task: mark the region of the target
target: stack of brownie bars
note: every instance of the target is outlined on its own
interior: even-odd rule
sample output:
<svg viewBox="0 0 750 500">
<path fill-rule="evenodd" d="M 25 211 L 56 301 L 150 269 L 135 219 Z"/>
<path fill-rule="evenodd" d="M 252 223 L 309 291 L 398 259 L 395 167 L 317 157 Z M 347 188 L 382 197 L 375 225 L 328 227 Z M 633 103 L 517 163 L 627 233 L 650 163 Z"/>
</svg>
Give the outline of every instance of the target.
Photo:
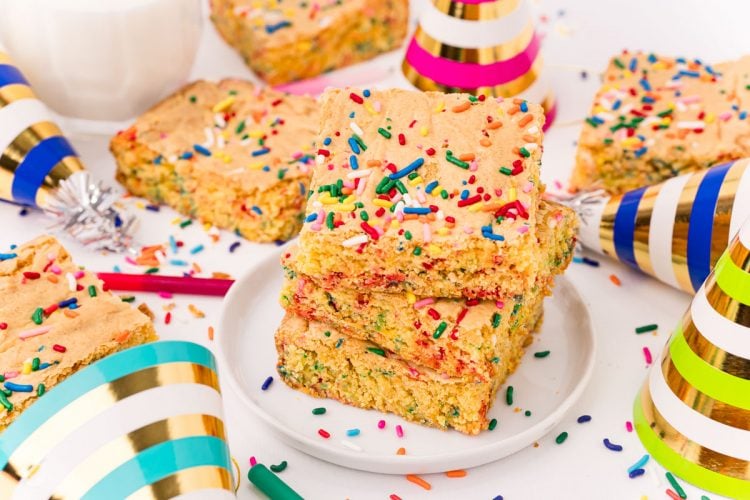
<svg viewBox="0 0 750 500">
<path fill-rule="evenodd" d="M 286 279 L 281 299 L 287 313 L 276 334 L 279 374 L 287 384 L 314 396 L 331 398 L 360 407 L 391 412 L 418 423 L 475 434 L 488 427 L 488 414 L 498 387 L 517 366 L 542 317 L 542 300 L 550 293 L 554 276 L 567 268 L 575 238 L 575 215 L 568 209 L 543 200 L 539 172 L 544 114 L 539 106 L 519 100 L 484 99 L 460 94 L 422 93 L 394 90 L 378 92 L 347 89 L 328 91 L 323 98 L 317 156 L 305 221 L 298 243 L 282 256 Z"/>
</svg>

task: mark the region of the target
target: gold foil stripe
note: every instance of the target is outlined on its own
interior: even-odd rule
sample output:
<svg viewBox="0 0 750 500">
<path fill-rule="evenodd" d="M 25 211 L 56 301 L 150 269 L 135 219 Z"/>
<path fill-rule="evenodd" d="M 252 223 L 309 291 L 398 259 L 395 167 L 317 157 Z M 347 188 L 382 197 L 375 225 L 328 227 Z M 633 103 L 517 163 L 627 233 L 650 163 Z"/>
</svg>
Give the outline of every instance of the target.
<svg viewBox="0 0 750 500">
<path fill-rule="evenodd" d="M 720 453 L 705 447 L 689 439 L 677 430 L 663 417 L 655 406 L 651 396 L 647 380 L 641 391 L 641 401 L 645 419 L 648 424 L 662 441 L 674 451 L 687 460 L 700 466 L 727 476 L 743 480 L 750 480 L 750 462 Z"/>
<path fill-rule="evenodd" d="M 211 436 L 226 440 L 224 425 L 219 418 L 209 415 L 190 414 L 176 416 L 154 422 L 108 442 L 75 467 L 64 479 L 52 497 L 58 499 L 71 498 L 80 498 L 95 485 L 112 471 L 141 452 L 157 444 L 177 439 L 194 436 Z"/>
<path fill-rule="evenodd" d="M 686 405 L 710 419 L 739 429 L 750 430 L 750 411 L 734 406 L 711 397 L 698 390 L 683 378 L 681 374 L 676 368 L 669 357 L 662 361 L 661 369 L 666 382 L 671 391 Z"/>
<path fill-rule="evenodd" d="M 437 40 L 424 31 L 421 27 L 417 27 L 414 36 L 419 46 L 433 56 L 464 63 L 472 63 L 485 65 L 508 60 L 522 53 L 529 45 L 534 35 L 533 23 L 529 22 L 525 28 L 513 39 L 502 44 L 480 48 L 466 48 L 449 45 Z"/>
<path fill-rule="evenodd" d="M 687 261 L 687 246 L 688 232 L 691 212 L 698 189 L 707 171 L 705 170 L 699 172 L 693 173 L 685 185 L 680 195 L 676 211 L 673 231 L 672 256 L 672 261 L 674 273 L 680 288 L 686 291 L 694 292 L 689 272 Z"/>
<path fill-rule="evenodd" d="M 154 500 L 170 498 L 191 492 L 207 489 L 219 489 L 232 490 L 232 477 L 230 472 L 222 467 L 210 466 L 201 466 L 182 470 L 157 482 L 142 488 L 127 498 L 131 500 Z"/>
<path fill-rule="evenodd" d="M 750 249 L 745 248 L 737 235 L 731 243 L 729 249 L 729 257 L 737 267 L 749 273 L 750 273 Z"/>
<path fill-rule="evenodd" d="M 482 86 L 475 88 L 465 88 L 453 87 L 441 84 L 429 78 L 423 76 L 404 59 L 402 66 L 405 77 L 416 87 L 424 91 L 439 91 L 447 93 L 459 92 L 474 95 L 485 95 L 497 97 L 512 97 L 516 96 L 524 91 L 536 81 L 543 67 L 542 57 L 538 56 L 536 60 L 532 65 L 528 72 L 513 80 L 504 84 L 493 86 Z"/>
<path fill-rule="evenodd" d="M 31 88 L 24 84 L 12 84 L 0 87 L 0 108 L 4 107 L 13 102 L 23 99 L 32 98 L 36 98 Z"/>
<path fill-rule="evenodd" d="M 603 252 L 611 257 L 616 257 L 616 252 L 614 242 L 614 223 L 616 215 L 622 199 L 621 195 L 617 196 L 612 196 L 608 201 L 603 210 L 599 230 L 600 241 Z"/>
<path fill-rule="evenodd" d="M 125 398 L 152 388 L 168 385 L 184 383 L 193 383 L 205 385 L 219 391 L 219 387 L 216 373 L 208 367 L 188 362 L 178 362 L 150 367 L 97 387 L 72 402 L 37 428 L 15 451 L 10 457 L 4 471 L 13 477 L 20 478 L 26 477 L 33 472 L 37 464 L 73 429 L 78 427 L 78 422 L 89 420 Z"/>
<path fill-rule="evenodd" d="M 726 249 L 730 238 L 729 231 L 732 212 L 736 194 L 742 177 L 748 164 L 747 160 L 741 160 L 734 163 L 727 173 L 723 181 L 720 189 L 714 214 L 713 228 L 711 242 L 711 251 L 710 264 L 712 268 L 716 263 Z"/>
<path fill-rule="evenodd" d="M 1 51 L 0 52 L 0 64 L 12 64 L 12 62 L 9 55 Z"/>
<path fill-rule="evenodd" d="M 449 16 L 460 19 L 472 21 L 479 21 L 490 20 L 504 17 L 516 10 L 521 0 L 505 0 L 481 3 L 482 4 L 471 4 L 459 2 L 452 0 L 432 0 L 436 9 Z"/>
<path fill-rule="evenodd" d="M 636 216 L 633 245 L 636 262 L 639 268 L 644 272 L 653 276 L 654 270 L 650 259 L 649 244 L 649 236 L 654 205 L 661 188 L 662 184 L 657 184 L 646 189 L 639 203 Z"/>
<path fill-rule="evenodd" d="M 737 324 L 750 328 L 750 306 L 743 304 L 726 294 L 718 285 L 713 274 L 706 280 L 705 287 L 707 300 L 716 312 Z"/>
<path fill-rule="evenodd" d="M 693 322 L 689 312 L 688 311 L 683 322 L 683 335 L 688 345 L 696 355 L 712 366 L 722 371 L 734 376 L 745 379 L 750 380 L 750 360 L 740 357 L 721 349 L 712 343 L 702 335 Z"/>
</svg>

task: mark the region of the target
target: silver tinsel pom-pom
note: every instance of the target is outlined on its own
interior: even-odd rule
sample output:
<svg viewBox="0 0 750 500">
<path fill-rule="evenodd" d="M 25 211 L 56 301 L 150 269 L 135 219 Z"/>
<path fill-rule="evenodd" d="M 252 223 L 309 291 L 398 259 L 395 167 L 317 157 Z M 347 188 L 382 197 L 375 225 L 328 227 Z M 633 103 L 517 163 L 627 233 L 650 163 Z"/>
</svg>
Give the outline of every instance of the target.
<svg viewBox="0 0 750 500">
<path fill-rule="evenodd" d="M 593 207 L 606 203 L 610 199 L 610 195 L 603 190 L 595 190 L 593 191 L 586 191 L 574 194 L 563 194 L 545 193 L 545 197 L 573 209 L 579 218 L 582 224 L 589 225 Z"/>
<path fill-rule="evenodd" d="M 61 182 L 50 198 L 43 210 L 55 220 L 54 228 L 67 233 L 85 245 L 97 250 L 118 252 L 131 251 L 132 235 L 136 219 L 132 216 L 123 216 L 113 207 L 119 196 L 110 187 L 106 187 L 92 179 L 89 173 L 84 171 L 75 173 Z"/>
</svg>

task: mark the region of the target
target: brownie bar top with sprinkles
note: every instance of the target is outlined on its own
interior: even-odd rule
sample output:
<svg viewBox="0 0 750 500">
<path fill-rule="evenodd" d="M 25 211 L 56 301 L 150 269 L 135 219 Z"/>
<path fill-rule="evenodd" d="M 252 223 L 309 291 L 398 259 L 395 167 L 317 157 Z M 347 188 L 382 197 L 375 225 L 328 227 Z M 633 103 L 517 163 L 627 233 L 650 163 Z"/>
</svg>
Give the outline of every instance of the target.
<svg viewBox="0 0 750 500">
<path fill-rule="evenodd" d="M 625 52 L 611 60 L 603 78 L 603 84 L 595 96 L 591 111 L 585 120 L 579 141 L 575 167 L 570 186 L 575 190 L 602 188 L 614 194 L 653 184 L 685 172 L 701 169 L 750 155 L 750 57 L 711 66 L 699 60 L 663 57 L 651 54 Z"/>
<path fill-rule="evenodd" d="M 74 264 L 65 249 L 52 236 L 43 236 L 21 246 L 0 254 L 0 291 L 4 298 L 0 303 L 0 402 L 0 431 L 8 426 L 20 413 L 48 390 L 79 369 L 111 353 L 157 339 L 150 319 L 144 314 L 102 288 L 102 282 L 92 273 L 84 270 Z"/>
<path fill-rule="evenodd" d="M 117 178 L 134 194 L 145 197 L 156 203 L 166 203 L 179 211 L 220 227 L 237 230 L 248 239 L 259 241 L 285 240 L 294 236 L 299 229 L 314 156 L 313 143 L 318 121 L 318 109 L 315 100 L 309 97 L 288 95 L 233 78 L 217 82 L 197 81 L 175 93 L 138 118 L 133 126 L 115 136 L 110 144 L 118 164 Z"/>
<path fill-rule="evenodd" d="M 344 89 L 329 91 L 323 96 L 321 130 L 317 140 L 316 164 L 300 242 L 299 269 L 304 273 L 350 288 L 365 286 L 382 291 L 410 291 L 420 296 L 502 298 L 506 293 L 523 292 L 532 284 L 540 264 L 532 257 L 540 192 L 539 167 L 544 116 L 539 106 L 520 100 L 498 100 L 459 94 L 424 93 L 399 90 L 377 91 Z"/>
</svg>

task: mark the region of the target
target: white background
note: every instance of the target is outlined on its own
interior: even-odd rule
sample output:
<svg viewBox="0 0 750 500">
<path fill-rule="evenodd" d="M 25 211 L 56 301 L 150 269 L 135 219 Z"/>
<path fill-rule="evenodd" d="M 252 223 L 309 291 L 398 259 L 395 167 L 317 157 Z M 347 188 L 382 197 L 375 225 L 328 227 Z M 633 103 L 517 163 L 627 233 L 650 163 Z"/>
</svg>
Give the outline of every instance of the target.
<svg viewBox="0 0 750 500">
<path fill-rule="evenodd" d="M 664 498 L 667 485 L 661 468 L 652 468 L 646 476 L 630 481 L 624 470 L 644 453 L 636 435 L 625 431 L 625 421 L 631 419 L 632 402 L 647 372 L 641 348 L 648 346 L 656 357 L 689 302 L 688 296 L 601 257 L 594 257 L 603 262 L 599 269 L 573 263 L 567 274 L 589 305 L 599 342 L 593 382 L 560 427 L 531 447 L 499 462 L 469 470 L 467 478 L 451 479 L 441 475 L 424 476 L 432 485 L 432 491 L 425 491 L 400 476 L 387 476 L 354 471 L 321 462 L 281 444 L 246 410 L 242 407 L 225 384 L 225 407 L 232 452 L 242 466 L 241 498 L 262 498 L 246 480 L 248 456 L 253 455 L 268 465 L 287 459 L 289 466 L 280 476 L 307 498 L 386 498 L 394 492 L 402 498 L 492 498 L 501 493 L 505 499 L 598 498 Z M 750 53 L 748 30 L 750 1 L 640 0 L 582 1 L 546 0 L 532 3 L 548 21 L 539 23 L 539 29 L 548 33 L 545 43 L 546 59 L 559 100 L 558 126 L 551 129 L 545 139 L 543 178 L 549 183 L 566 180 L 574 158 L 574 142 L 596 86 L 596 73 L 604 67 L 608 58 L 624 48 L 701 58 L 713 62 Z M 219 243 L 213 244 L 198 223 L 183 230 L 172 224 L 176 214 L 167 208 L 156 214 L 135 208 L 142 221 L 138 237 L 143 244 L 164 243 L 166 234 L 173 234 L 189 248 L 202 242 L 208 249 L 189 260 L 199 262 L 205 272 L 222 271 L 237 276 L 250 264 L 274 249 L 244 241 L 233 255 L 226 250 L 237 237 L 222 231 Z M 164 326 L 162 306 L 173 301 L 142 293 L 138 298 L 149 303 L 157 315 L 157 328 L 162 338 L 182 338 L 211 346 L 205 333 L 209 325 L 217 325 L 221 304 L 219 299 L 187 297 L 174 298 L 173 324 Z M 194 78 L 252 77 L 238 56 L 219 39 L 211 25 L 207 22 L 193 74 Z M 16 207 L 0 205 L 0 248 L 28 240 L 44 231 L 45 218 L 36 214 L 20 218 Z M 107 150 L 107 138 L 70 133 L 89 170 L 113 185 L 113 160 Z M 337 84 L 362 83 L 372 74 L 399 67 L 400 54 L 393 54 L 330 76 Z M 117 263 L 126 271 L 135 271 L 116 256 L 98 256 L 71 242 L 66 243 L 79 263 L 96 270 L 108 270 Z M 635 335 L 634 327 L 648 323 L 659 323 L 658 335 Z M 601 443 L 605 436 L 625 447 L 622 453 L 609 452 Z M 194 319 L 186 309 L 190 302 L 207 313 L 205 319 Z M 571 434 L 563 445 L 556 445 L 553 438 L 564 429 Z M 580 414 L 591 414 L 593 421 L 584 425 L 574 423 Z M 589 80 L 581 80 L 578 67 L 589 68 Z M 607 277 L 615 273 L 623 283 L 617 288 Z M 686 485 L 689 498 L 699 498 L 701 493 Z M 397 71 L 384 81 L 400 84 Z"/>
</svg>

